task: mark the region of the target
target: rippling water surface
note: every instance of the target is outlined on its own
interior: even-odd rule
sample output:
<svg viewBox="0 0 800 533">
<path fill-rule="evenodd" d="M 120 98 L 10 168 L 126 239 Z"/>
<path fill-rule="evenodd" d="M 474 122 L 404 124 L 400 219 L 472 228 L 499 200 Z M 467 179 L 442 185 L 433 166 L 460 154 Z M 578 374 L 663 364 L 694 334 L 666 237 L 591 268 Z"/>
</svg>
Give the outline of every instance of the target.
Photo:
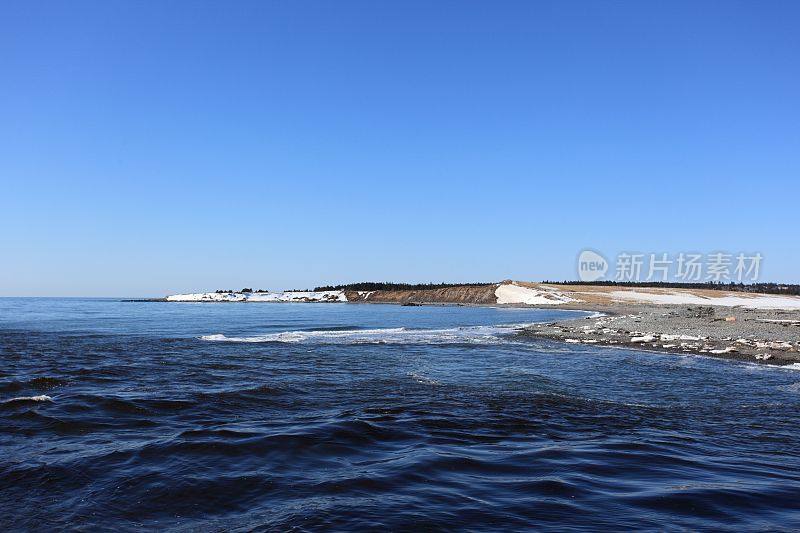
<svg viewBox="0 0 800 533">
<path fill-rule="evenodd" d="M 565 317 L 567 311 L 331 304 L 209 304 L 141 303 L 84 299 L 0 299 L 0 528 L 165 529 L 419 529 L 467 527 L 474 529 L 793 529 L 800 528 L 800 371 L 700 358 L 571 345 L 521 338 L 514 333 L 519 324 Z"/>
</svg>

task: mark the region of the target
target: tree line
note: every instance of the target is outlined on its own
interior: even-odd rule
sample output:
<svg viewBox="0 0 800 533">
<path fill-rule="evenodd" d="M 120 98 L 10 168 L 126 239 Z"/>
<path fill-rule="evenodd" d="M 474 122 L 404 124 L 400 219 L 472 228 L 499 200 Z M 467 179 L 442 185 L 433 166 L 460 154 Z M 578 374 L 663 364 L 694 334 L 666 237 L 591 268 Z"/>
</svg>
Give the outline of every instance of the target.
<svg viewBox="0 0 800 533">
<path fill-rule="evenodd" d="M 267 293 L 271 291 L 264 289 L 260 289 L 254 290 L 251 288 L 244 288 L 238 291 L 230 290 L 224 290 L 220 289 L 215 291 L 216 294 L 223 294 L 244 293 Z"/>
</svg>

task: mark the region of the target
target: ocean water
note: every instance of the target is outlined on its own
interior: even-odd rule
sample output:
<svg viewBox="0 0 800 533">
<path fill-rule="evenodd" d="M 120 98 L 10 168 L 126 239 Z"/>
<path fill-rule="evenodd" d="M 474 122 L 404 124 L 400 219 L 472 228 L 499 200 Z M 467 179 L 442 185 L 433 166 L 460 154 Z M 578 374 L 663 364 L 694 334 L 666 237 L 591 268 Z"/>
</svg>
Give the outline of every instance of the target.
<svg viewBox="0 0 800 533">
<path fill-rule="evenodd" d="M 517 336 L 518 325 L 570 316 L 566 311 L 330 304 L 257 304 L 139 303 L 97 299 L 0 299 L 0 530 L 299 530 L 623 530 L 794 530 L 800 527 L 800 371 L 703 358 L 556 343 Z"/>
</svg>

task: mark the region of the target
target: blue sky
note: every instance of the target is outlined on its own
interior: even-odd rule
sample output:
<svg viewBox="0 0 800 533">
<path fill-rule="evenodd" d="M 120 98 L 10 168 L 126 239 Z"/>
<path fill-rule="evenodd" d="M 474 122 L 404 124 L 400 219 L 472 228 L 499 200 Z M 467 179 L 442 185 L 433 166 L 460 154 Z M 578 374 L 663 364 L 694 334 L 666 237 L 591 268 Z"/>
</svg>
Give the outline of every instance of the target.
<svg viewBox="0 0 800 533">
<path fill-rule="evenodd" d="M 152 2 L 70 2 L 4 2 L 0 8 L 0 250 L 0 295 L 160 295 L 173 292 L 251 286 L 275 289 L 360 280 L 443 281 L 575 278 L 575 256 L 586 246 L 603 252 L 758 251 L 764 255 L 762 279 L 800 282 L 797 200 L 800 187 L 800 4 L 794 2 Z"/>
</svg>

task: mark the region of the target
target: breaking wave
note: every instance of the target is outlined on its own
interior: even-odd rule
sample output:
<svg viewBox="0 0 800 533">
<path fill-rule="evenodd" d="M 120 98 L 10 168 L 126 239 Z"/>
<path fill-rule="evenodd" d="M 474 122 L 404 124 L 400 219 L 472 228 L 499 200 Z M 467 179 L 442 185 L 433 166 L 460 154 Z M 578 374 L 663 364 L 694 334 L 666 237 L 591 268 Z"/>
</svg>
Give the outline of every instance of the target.
<svg viewBox="0 0 800 533">
<path fill-rule="evenodd" d="M 512 342 L 511 335 L 528 324 L 512 324 L 492 326 L 472 326 L 441 329 L 425 329 L 393 328 L 367 329 L 288 331 L 252 336 L 229 336 L 218 334 L 200 336 L 201 340 L 208 341 L 242 343 L 306 343 L 329 344 L 498 344 Z"/>
<path fill-rule="evenodd" d="M 7 404 L 29 402 L 53 402 L 52 397 L 45 395 L 40 395 L 36 396 L 31 396 L 17 397 L 1 401 L 0 403 Z"/>
</svg>

